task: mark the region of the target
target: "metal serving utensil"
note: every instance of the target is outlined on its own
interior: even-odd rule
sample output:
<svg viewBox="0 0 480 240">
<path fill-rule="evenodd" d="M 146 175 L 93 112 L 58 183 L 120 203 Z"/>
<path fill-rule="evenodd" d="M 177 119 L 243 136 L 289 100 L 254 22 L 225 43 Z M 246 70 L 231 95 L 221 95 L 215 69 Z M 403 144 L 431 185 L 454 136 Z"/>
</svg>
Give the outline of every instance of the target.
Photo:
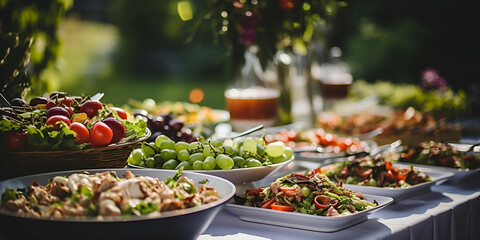
<svg viewBox="0 0 480 240">
<path fill-rule="evenodd" d="M 6 99 L 3 95 L 3 94 L 0 93 L 0 106 L 3 107 L 13 108 L 11 104 Z"/>
<path fill-rule="evenodd" d="M 471 145 L 473 146 L 470 146 L 466 152 L 473 152 L 475 147 L 480 146 L 480 141 L 474 144 Z"/>
</svg>

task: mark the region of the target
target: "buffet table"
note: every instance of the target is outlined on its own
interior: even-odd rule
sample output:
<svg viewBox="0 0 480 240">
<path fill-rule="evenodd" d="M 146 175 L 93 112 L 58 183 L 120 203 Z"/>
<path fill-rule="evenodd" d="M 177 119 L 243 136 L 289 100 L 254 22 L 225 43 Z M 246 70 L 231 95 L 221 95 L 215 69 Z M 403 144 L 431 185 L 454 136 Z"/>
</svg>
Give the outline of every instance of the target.
<svg viewBox="0 0 480 240">
<path fill-rule="evenodd" d="M 250 239 L 254 240 L 261 239 L 357 239 L 453 239 L 480 239 L 480 174 L 476 174 L 465 181 L 458 183 L 445 183 L 431 187 L 430 191 L 424 192 L 416 196 L 396 202 L 370 215 L 368 220 L 348 228 L 335 232 L 319 232 L 261 224 L 243 221 L 236 216 L 226 211 L 221 211 L 209 227 L 197 240 L 220 239 Z M 260 186 L 275 178 L 279 174 L 275 175 L 256 183 Z"/>
</svg>

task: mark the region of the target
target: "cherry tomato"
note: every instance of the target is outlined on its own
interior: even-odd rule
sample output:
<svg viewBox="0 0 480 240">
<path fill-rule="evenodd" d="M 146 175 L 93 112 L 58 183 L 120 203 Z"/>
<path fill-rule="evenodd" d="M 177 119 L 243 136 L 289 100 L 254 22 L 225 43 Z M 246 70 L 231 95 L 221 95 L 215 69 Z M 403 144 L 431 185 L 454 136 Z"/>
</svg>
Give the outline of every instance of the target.
<svg viewBox="0 0 480 240">
<path fill-rule="evenodd" d="M 314 202 L 315 206 L 319 209 L 322 209 L 328 207 L 329 205 L 328 206 L 329 199 L 328 197 L 321 195 L 319 195 L 314 198 Z"/>
<path fill-rule="evenodd" d="M 89 131 L 86 126 L 81 123 L 77 122 L 73 122 L 70 126 L 70 129 L 76 133 L 76 137 L 74 141 L 77 144 L 85 143 L 89 142 L 90 135 Z"/>
<path fill-rule="evenodd" d="M 94 146 L 104 146 L 110 144 L 111 141 L 113 137 L 113 133 L 111 129 L 105 123 L 101 122 L 97 122 L 92 128 L 90 136 L 90 143 Z"/>
<path fill-rule="evenodd" d="M 19 132 L 15 132 L 11 133 L 8 133 L 6 136 L 6 144 L 7 148 L 14 150 L 18 150 L 23 149 L 27 146 L 27 134 L 26 132 L 22 132 L 18 133 Z"/>
<path fill-rule="evenodd" d="M 295 195 L 297 192 L 298 191 L 297 188 L 291 187 L 281 187 L 280 190 L 287 196 L 295 196 Z"/>
<path fill-rule="evenodd" d="M 82 112 L 86 113 L 89 118 L 91 118 L 97 115 L 99 110 L 103 109 L 103 106 L 101 102 L 97 100 L 88 100 L 82 104 L 80 108 L 80 112 Z"/>
<path fill-rule="evenodd" d="M 401 173 L 397 174 L 398 181 L 399 180 L 407 181 L 406 180 L 406 175 Z"/>
<path fill-rule="evenodd" d="M 46 105 L 46 109 L 50 109 L 50 108 L 58 106 L 57 104 L 51 101 L 48 101 Z"/>
<path fill-rule="evenodd" d="M 348 176 L 350 172 L 350 171 L 346 165 L 345 167 L 341 169 L 339 173 L 341 174 L 339 175 Z"/>
<path fill-rule="evenodd" d="M 65 98 L 61 101 L 61 105 L 62 104 L 68 107 L 72 107 L 75 103 L 74 99 L 70 98 Z"/>
<path fill-rule="evenodd" d="M 279 211 L 284 211 L 291 212 L 295 211 L 295 207 L 291 205 L 284 204 L 277 202 L 276 202 L 271 205 L 271 209 Z"/>
<path fill-rule="evenodd" d="M 127 119 L 127 115 L 126 111 L 121 108 L 115 107 L 110 107 L 110 109 L 116 111 L 119 117 L 125 120 Z"/>
<path fill-rule="evenodd" d="M 330 206 L 335 207 L 337 206 L 339 201 L 336 199 L 332 199 L 326 196 L 320 195 L 319 195 L 314 198 L 314 202 L 315 206 L 319 209 L 322 209 Z"/>
<path fill-rule="evenodd" d="M 247 190 L 246 195 L 249 196 L 255 196 L 253 195 L 258 194 L 264 190 L 260 188 L 257 189 L 253 189 Z"/>
<path fill-rule="evenodd" d="M 401 156 L 403 159 L 408 160 L 415 155 L 416 151 L 415 153 L 415 150 L 410 150 L 410 151 L 406 153 L 402 153 Z"/>
<path fill-rule="evenodd" d="M 275 198 L 273 197 L 267 200 L 262 203 L 261 208 L 265 208 L 270 209 L 272 205 L 275 201 Z"/>
<path fill-rule="evenodd" d="M 357 167 L 356 169 L 355 167 L 355 173 L 356 171 L 357 175 L 364 179 L 368 177 L 373 171 L 373 169 L 369 169 L 363 170 Z"/>
<path fill-rule="evenodd" d="M 396 174 L 395 174 L 390 170 L 388 170 L 385 176 L 386 179 L 392 181 L 396 181 L 397 179 Z"/>
<path fill-rule="evenodd" d="M 320 140 L 320 144 L 324 146 L 332 146 L 337 144 L 336 136 L 332 134 L 328 133 L 327 132 Z"/>
<path fill-rule="evenodd" d="M 390 161 L 386 161 L 385 164 L 386 170 L 388 170 L 392 171 L 392 173 L 396 174 L 400 171 L 398 169 L 394 168 L 392 163 Z"/>
<path fill-rule="evenodd" d="M 48 126 L 54 126 L 58 129 L 60 128 L 60 124 L 57 124 L 57 122 L 62 121 L 66 123 L 69 127 L 71 124 L 71 122 L 69 118 L 65 116 L 61 115 L 54 115 L 47 119 L 46 124 Z"/>
</svg>

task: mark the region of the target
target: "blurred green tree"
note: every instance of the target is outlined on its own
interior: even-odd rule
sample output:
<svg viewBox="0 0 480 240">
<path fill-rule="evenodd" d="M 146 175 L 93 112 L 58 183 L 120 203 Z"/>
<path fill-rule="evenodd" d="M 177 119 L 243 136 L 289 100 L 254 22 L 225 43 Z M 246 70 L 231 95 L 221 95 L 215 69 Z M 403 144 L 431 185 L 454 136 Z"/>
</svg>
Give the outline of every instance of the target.
<svg viewBox="0 0 480 240">
<path fill-rule="evenodd" d="M 35 95 L 39 95 L 47 91 L 52 90 L 52 77 L 47 71 L 53 67 L 59 54 L 60 41 L 57 32 L 58 26 L 64 16 L 66 10 L 72 6 L 74 0 L 4 0 L 0 2 L 0 27 L 1 41 L 0 50 L 2 61 L 0 67 L 1 87 L 1 92 L 8 98 L 20 97 L 25 95 L 28 86 L 31 90 L 31 94 Z"/>
</svg>

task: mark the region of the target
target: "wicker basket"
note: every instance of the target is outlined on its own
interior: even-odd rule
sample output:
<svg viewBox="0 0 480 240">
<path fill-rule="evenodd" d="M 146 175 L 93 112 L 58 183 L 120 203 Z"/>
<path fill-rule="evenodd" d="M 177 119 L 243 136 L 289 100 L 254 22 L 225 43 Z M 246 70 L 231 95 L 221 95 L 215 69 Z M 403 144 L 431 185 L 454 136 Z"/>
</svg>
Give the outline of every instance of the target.
<svg viewBox="0 0 480 240">
<path fill-rule="evenodd" d="M 27 175 L 34 174 L 58 171 L 82 169 L 115 168 L 121 168 L 126 166 L 128 157 L 132 150 L 137 147 L 150 136 L 150 132 L 147 128 L 147 134 L 143 137 L 132 142 L 128 142 L 119 144 L 114 144 L 104 147 L 96 147 L 80 150 L 39 151 L 12 152 L 8 152 L 0 154 L 1 158 L 0 163 L 0 180 Z"/>
</svg>

